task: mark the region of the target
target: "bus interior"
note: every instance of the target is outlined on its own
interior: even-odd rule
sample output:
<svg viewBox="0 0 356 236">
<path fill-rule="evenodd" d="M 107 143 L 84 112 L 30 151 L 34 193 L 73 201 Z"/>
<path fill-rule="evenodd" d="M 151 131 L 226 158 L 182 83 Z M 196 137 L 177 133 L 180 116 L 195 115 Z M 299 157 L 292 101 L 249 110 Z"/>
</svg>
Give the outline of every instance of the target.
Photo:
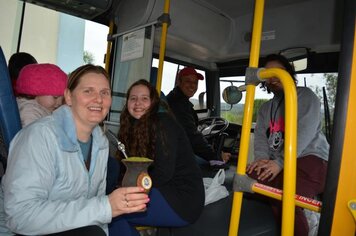
<svg viewBox="0 0 356 236">
<path fill-rule="evenodd" d="M 201 127 L 219 124 L 214 132 L 206 135 L 216 149 L 232 153 L 232 159 L 225 169 L 226 174 L 225 185 L 230 193 L 228 197 L 206 206 L 201 216 L 195 224 L 182 228 L 161 228 L 156 230 L 156 235 L 233 235 L 229 230 L 232 204 L 234 196 L 233 181 L 240 156 L 241 143 L 246 95 L 246 85 L 245 77 L 246 69 L 251 66 L 251 57 L 253 53 L 257 58 L 257 68 L 268 54 L 275 53 L 285 55 L 296 68 L 298 76 L 298 86 L 311 86 L 320 96 L 324 118 L 324 131 L 331 146 L 328 167 L 327 186 L 323 195 L 318 235 L 355 235 L 355 221 L 352 210 L 347 207 L 347 202 L 356 198 L 356 177 L 352 169 L 356 164 L 352 153 L 352 146 L 355 134 L 347 132 L 352 130 L 356 106 L 352 106 L 351 98 L 355 95 L 356 65 L 356 38 L 355 17 L 356 5 L 354 0 L 260 0 L 253 1 L 237 0 L 172 0 L 15 0 L 24 13 L 26 5 L 32 5 L 101 24 L 107 26 L 106 51 L 103 56 L 105 65 L 111 76 L 113 100 L 112 107 L 105 123 L 105 127 L 116 133 L 119 127 L 119 119 L 128 87 L 139 78 L 146 78 L 155 84 L 163 98 L 174 86 L 178 71 L 186 66 L 194 67 L 204 75 L 205 79 L 199 83 L 198 94 L 193 98 L 194 108 L 201 119 Z M 249 193 L 244 193 L 238 235 L 281 235 L 280 226 L 275 222 L 271 209 L 267 203 L 251 198 Z M 6 58 L 17 50 L 25 50 L 22 46 L 42 42 L 34 37 L 22 42 L 20 36 L 8 47 L 2 46 Z M 252 51 L 254 36 L 253 25 L 257 18 L 263 22 L 257 53 Z M 253 160 L 253 120 L 247 141 L 248 161 Z M 13 29 L 19 35 L 26 30 L 26 18 L 19 12 L 17 22 L 23 22 Z M 253 85 L 257 91 L 255 99 L 265 101 L 271 97 L 257 85 Z M 219 169 L 208 166 L 202 168 L 203 177 L 213 177 Z M 259 4 L 263 9 L 263 16 L 256 17 L 256 8 Z M 1 12 L 6 11 L 6 0 L 1 0 Z M 232 94 L 239 97 L 232 100 L 225 94 Z M 252 111 L 256 112 L 259 107 L 254 106 Z M 72 27 L 69 23 L 66 27 Z"/>
</svg>

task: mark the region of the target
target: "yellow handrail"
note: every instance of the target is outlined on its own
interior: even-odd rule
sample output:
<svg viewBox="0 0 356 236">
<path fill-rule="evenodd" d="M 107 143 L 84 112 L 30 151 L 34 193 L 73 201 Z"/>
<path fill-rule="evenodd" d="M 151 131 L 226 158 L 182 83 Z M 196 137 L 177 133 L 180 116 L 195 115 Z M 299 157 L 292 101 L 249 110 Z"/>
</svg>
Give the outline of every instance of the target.
<svg viewBox="0 0 356 236">
<path fill-rule="evenodd" d="M 279 78 L 282 84 L 285 96 L 285 132 L 284 155 L 284 174 L 283 178 L 289 181 L 284 181 L 282 203 L 282 226 L 281 235 L 285 236 L 289 235 L 293 235 L 294 231 L 295 206 L 296 172 L 297 122 L 297 96 L 295 84 L 289 73 L 284 70 L 276 68 L 271 68 L 269 69 L 262 69 L 258 71 L 258 78 L 262 79 L 262 80 L 274 77 Z M 241 209 L 241 205 L 234 209 L 235 203 L 235 195 L 242 195 L 242 192 L 234 192 L 234 199 L 230 224 L 230 229 L 229 236 L 236 235 L 237 233 L 231 231 L 232 227 L 238 226 L 238 221 L 232 221 L 235 214 L 239 216 Z M 243 170 L 239 165 L 237 169 L 239 175 L 245 175 L 246 164 L 246 160 L 240 160 L 239 158 L 238 165 L 243 164 Z M 252 186 L 253 190 L 259 193 L 267 196 L 277 198 L 273 195 L 269 193 L 271 192 L 260 190 L 257 188 Z M 243 142 L 239 145 L 242 149 Z M 249 120 L 253 120 L 251 116 Z M 246 106 L 245 108 L 245 114 L 246 112 Z M 240 158 L 242 154 L 238 157 Z"/>
<path fill-rule="evenodd" d="M 285 143 L 284 150 L 285 154 L 284 167 L 284 179 L 288 179 L 285 183 L 283 190 L 282 231 L 282 236 L 293 235 L 294 231 L 294 222 L 295 200 L 294 200 L 296 180 L 296 138 L 297 130 L 296 126 L 297 112 L 297 102 L 296 90 L 294 82 L 286 71 L 279 69 L 264 69 L 259 72 L 259 78 L 264 79 L 275 77 L 280 79 L 284 89 L 285 95 L 286 116 L 285 139 Z M 255 89 L 255 85 L 247 85 L 247 90 L 245 104 L 239 155 L 237 167 L 237 174 L 241 175 L 245 175 L 247 163 L 249 142 L 253 110 Z M 262 28 L 264 5 L 264 0 L 256 0 L 255 5 L 254 19 L 249 66 L 257 69 L 259 56 Z M 233 202 L 230 223 L 229 236 L 234 236 L 238 234 L 238 230 L 240 217 L 243 192 L 234 192 Z"/>
<path fill-rule="evenodd" d="M 283 192 L 282 190 L 275 188 L 256 182 L 251 186 L 251 190 L 255 193 L 258 193 L 265 196 L 276 199 L 281 201 Z M 318 200 L 306 197 L 296 194 L 295 195 L 295 205 L 313 211 L 317 212 L 321 212 L 321 210 L 322 202 L 318 201 Z"/>
<path fill-rule="evenodd" d="M 237 168 L 237 173 L 243 175 L 245 174 L 247 162 L 248 155 L 248 151 L 253 110 L 255 90 L 255 85 L 247 85 L 247 90 L 245 102 L 244 114 L 242 128 L 241 138 L 238 161 Z M 257 68 L 258 64 L 261 38 L 263 17 L 264 9 L 264 0 L 256 0 L 255 4 L 252 37 L 251 45 L 249 66 Z M 236 236 L 238 232 L 243 193 L 241 192 L 234 192 L 232 209 L 231 214 L 229 230 L 229 236 Z"/>
<path fill-rule="evenodd" d="M 105 58 L 105 69 L 108 73 L 109 72 L 109 68 L 111 52 L 112 45 L 112 41 L 108 40 L 107 43 L 107 48 Z M 111 36 L 113 33 L 114 26 L 114 22 L 112 19 L 109 24 L 109 31 L 108 36 Z"/>
<path fill-rule="evenodd" d="M 162 76 L 163 72 L 163 66 L 165 54 L 166 42 L 167 32 L 168 26 L 168 22 L 163 22 L 162 27 L 161 37 L 160 46 L 159 61 L 157 79 L 156 88 L 158 92 L 159 95 L 161 91 Z M 169 14 L 170 4 L 170 0 L 165 0 L 164 9 L 164 14 Z"/>
<path fill-rule="evenodd" d="M 294 198 L 296 185 L 296 151 L 297 139 L 296 141 L 297 133 L 297 96 L 295 84 L 289 73 L 284 70 L 275 68 L 266 69 L 260 70 L 259 75 L 260 79 L 265 79 L 275 77 L 279 78 L 283 86 L 285 97 L 285 128 L 284 159 L 284 174 L 283 179 L 289 181 L 284 181 L 283 187 L 282 218 L 282 231 L 281 235 L 293 235 L 294 231 L 295 206 L 295 202 Z"/>
</svg>

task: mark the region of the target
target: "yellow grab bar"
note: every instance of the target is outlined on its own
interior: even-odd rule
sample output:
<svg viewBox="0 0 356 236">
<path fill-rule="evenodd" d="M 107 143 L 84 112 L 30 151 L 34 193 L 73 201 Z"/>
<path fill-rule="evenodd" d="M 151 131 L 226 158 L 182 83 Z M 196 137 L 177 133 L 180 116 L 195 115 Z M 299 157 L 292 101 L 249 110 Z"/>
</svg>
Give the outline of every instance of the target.
<svg viewBox="0 0 356 236">
<path fill-rule="evenodd" d="M 286 70 L 274 68 L 269 69 L 263 69 L 259 71 L 259 78 L 266 79 L 273 77 L 278 77 L 283 86 L 285 98 L 285 132 L 284 155 L 284 174 L 283 179 L 289 181 L 284 181 L 283 189 L 282 216 L 282 227 L 281 236 L 291 235 L 292 236 L 294 232 L 295 204 L 294 198 L 296 186 L 296 161 L 297 129 L 297 98 L 296 87 L 294 81 Z"/>
<path fill-rule="evenodd" d="M 163 71 L 163 67 L 164 59 L 165 55 L 166 41 L 168 26 L 168 22 L 163 22 L 162 26 L 161 39 L 160 44 L 159 61 L 157 79 L 156 88 L 158 92 L 159 95 L 161 91 L 162 77 Z M 165 0 L 164 9 L 164 14 L 169 14 L 170 4 L 170 0 Z"/>
<path fill-rule="evenodd" d="M 244 113 L 241 135 L 239 154 L 237 168 L 237 174 L 245 174 L 247 163 L 249 142 L 250 138 L 250 134 L 253 111 L 254 100 L 255 92 L 255 85 L 247 85 L 246 94 Z M 262 32 L 262 27 L 264 8 L 264 0 L 256 0 L 254 12 L 254 16 L 252 36 L 249 66 L 257 68 L 258 66 L 261 36 Z M 243 193 L 241 192 L 234 192 L 232 209 L 231 213 L 229 231 L 229 236 L 236 236 L 238 232 Z"/>
<path fill-rule="evenodd" d="M 114 22 L 112 19 L 109 24 L 109 31 L 108 35 L 107 48 L 105 58 L 105 69 L 109 74 L 109 67 L 111 54 L 112 42 L 113 41 L 109 40 L 110 37 L 113 33 L 114 26 Z"/>
<path fill-rule="evenodd" d="M 283 86 L 285 97 L 285 133 L 284 156 L 284 174 L 283 178 L 289 181 L 284 181 L 282 203 L 282 224 L 281 235 L 285 236 L 289 235 L 293 235 L 294 231 L 295 205 L 296 173 L 296 161 L 297 129 L 297 98 L 296 87 L 294 81 L 286 70 L 274 68 L 269 69 L 259 69 L 257 72 L 258 79 L 263 80 L 274 77 L 279 78 Z M 234 192 L 233 206 L 231 215 L 229 236 L 238 234 L 236 228 L 236 233 L 231 230 L 232 228 L 237 227 L 239 222 L 234 220 L 239 220 L 241 208 L 242 196 L 243 192 Z M 245 140 L 241 140 L 240 147 L 240 154 L 238 162 L 237 173 L 239 175 L 245 175 L 246 164 L 247 160 L 248 140 L 244 143 Z M 248 123 L 248 128 L 250 129 L 252 114 L 250 107 L 253 107 L 253 101 L 245 104 L 243 127 L 242 132 L 244 131 L 244 126 L 245 122 Z M 271 197 L 269 193 L 264 191 L 258 191 L 261 193 Z M 246 130 L 247 134 L 249 135 L 250 130 Z M 244 120 L 248 118 L 249 118 L 249 122 Z"/>
<path fill-rule="evenodd" d="M 296 88 L 294 82 L 286 71 L 279 69 L 264 69 L 259 72 L 259 76 L 262 80 L 276 76 L 280 79 L 284 89 L 286 112 L 285 141 L 284 150 L 285 154 L 284 167 L 284 179 L 288 179 L 285 183 L 283 190 L 282 231 L 282 236 L 293 235 L 294 231 L 294 219 L 295 203 L 294 199 L 296 180 L 296 158 L 297 106 L 297 101 Z M 254 101 L 255 85 L 249 84 L 247 87 L 241 138 L 237 168 L 237 174 L 245 175 L 247 163 L 250 134 L 252 119 Z M 257 68 L 258 64 L 261 38 L 264 8 L 264 0 L 256 0 L 255 5 L 253 26 L 249 66 L 253 68 Z M 232 209 L 231 214 L 229 230 L 229 236 L 236 236 L 238 233 L 243 193 L 241 192 L 234 192 Z"/>
<path fill-rule="evenodd" d="M 251 189 L 252 191 L 278 200 L 282 200 L 282 197 L 283 191 L 279 189 L 275 188 L 262 184 L 256 182 L 256 183 L 253 184 Z M 317 212 L 321 211 L 322 202 L 319 201 L 314 199 L 305 197 L 297 194 L 295 194 L 295 202 L 296 206 L 297 206 Z"/>
</svg>

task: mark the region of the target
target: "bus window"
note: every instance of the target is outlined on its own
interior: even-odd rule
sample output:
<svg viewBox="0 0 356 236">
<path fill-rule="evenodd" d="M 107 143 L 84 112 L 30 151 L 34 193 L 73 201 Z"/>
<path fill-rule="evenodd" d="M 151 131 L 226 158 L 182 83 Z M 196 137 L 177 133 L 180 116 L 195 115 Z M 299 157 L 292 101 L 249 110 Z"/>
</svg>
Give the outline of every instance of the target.
<svg viewBox="0 0 356 236">
<path fill-rule="evenodd" d="M 226 119 L 230 122 L 242 125 L 244 108 L 245 100 L 245 92 L 242 93 L 242 98 L 240 102 L 232 106 L 223 101 L 222 95 L 225 88 L 232 85 L 237 87 L 245 85 L 245 76 L 237 76 L 235 77 L 224 77 L 220 78 L 220 89 L 221 99 L 220 97 L 221 103 L 221 109 L 220 116 Z M 268 93 L 258 86 L 256 86 L 255 95 L 255 107 L 259 105 L 273 97 L 273 95 Z M 253 122 L 257 121 L 256 120 L 256 109 L 254 109 Z"/>
<path fill-rule="evenodd" d="M 298 80 L 298 86 L 303 86 L 308 87 L 313 90 L 315 94 L 319 97 L 321 104 L 321 110 L 323 119 L 322 120 L 322 127 L 325 134 L 330 143 L 331 135 L 335 104 L 337 83 L 338 75 L 337 73 L 316 73 L 314 74 L 298 74 L 297 78 Z"/>
<path fill-rule="evenodd" d="M 106 39 L 108 31 L 108 27 L 104 25 L 96 23 L 80 18 L 29 3 L 26 2 L 25 9 L 22 1 L 0 1 L 1 12 L 0 17 L 1 22 L 7 22 L 6 24 L 2 24 L 0 28 L 0 44 L 4 51 L 7 61 L 12 54 L 18 50 L 21 52 L 27 52 L 34 56 L 39 63 L 52 63 L 57 65 L 68 74 L 72 70 L 85 63 L 91 63 L 103 65 L 104 57 L 106 50 Z M 21 17 L 23 9 L 25 13 L 24 16 L 21 37 L 19 36 Z"/>
<path fill-rule="evenodd" d="M 107 46 L 107 35 L 109 30 L 107 26 L 105 25 L 94 22 L 87 20 L 85 20 L 85 27 L 84 46 L 84 50 L 83 57 L 84 63 L 89 63 L 102 66 L 103 68 L 106 64 L 104 63 Z M 92 36 L 95 35 L 95 37 Z"/>
<path fill-rule="evenodd" d="M 176 79 L 177 71 L 185 67 L 183 66 L 175 63 L 164 61 L 162 80 L 161 91 L 166 95 L 175 87 L 175 83 Z M 198 86 L 197 92 L 194 95 L 190 100 L 194 105 L 194 109 L 197 110 L 203 110 L 207 108 L 207 106 L 206 97 L 204 93 L 206 92 L 206 80 L 202 80 L 204 81 L 199 81 Z M 158 67 L 158 59 L 154 58 L 152 64 L 153 67 Z M 196 69 L 197 72 L 201 74 L 205 77 L 205 71 L 200 70 Z M 203 99 L 201 103 L 199 103 L 199 94 L 202 100 Z"/>
<path fill-rule="evenodd" d="M 175 86 L 176 75 L 177 73 L 179 64 L 177 64 L 165 61 L 164 63 L 163 70 L 162 79 L 161 90 L 166 96 Z M 152 67 L 154 67 L 158 68 L 159 60 L 155 58 L 154 58 L 152 62 Z M 182 68 L 182 66 L 179 67 L 180 68 Z"/>
<path fill-rule="evenodd" d="M 313 90 L 315 94 L 319 97 L 321 103 L 322 109 L 321 108 L 323 119 L 323 130 L 326 134 L 331 131 L 331 126 L 328 128 L 328 123 L 327 119 L 330 119 L 331 124 L 335 106 L 337 74 L 335 73 L 328 73 L 324 74 L 320 73 L 313 74 L 297 74 L 297 86 L 301 86 L 308 87 Z M 224 102 L 221 96 L 221 110 L 220 115 L 226 119 L 230 122 L 242 125 L 243 113 L 244 109 L 245 97 L 245 92 L 243 92 L 243 96 L 240 102 L 232 106 Z M 255 98 L 253 116 L 253 122 L 257 121 L 256 120 L 256 115 L 259 108 L 261 104 L 273 97 L 273 94 L 269 94 L 265 91 L 258 85 L 255 91 Z M 224 77 L 220 78 L 220 87 L 221 95 L 222 97 L 223 90 L 227 87 L 232 85 L 238 87 L 245 84 L 243 75 L 238 77 Z M 324 88 L 327 96 L 324 99 L 323 93 Z M 325 99 L 327 99 L 327 103 L 326 105 Z M 324 107 L 328 104 L 328 108 Z M 329 114 L 325 113 L 329 110 Z"/>
<path fill-rule="evenodd" d="M 154 37 L 155 27 L 152 25 L 130 31 L 117 34 L 114 38 L 115 42 L 114 55 L 114 62 L 111 80 L 112 84 L 112 95 L 113 99 L 111 109 L 107 120 L 111 122 L 119 123 L 121 113 L 126 101 L 126 92 L 131 85 L 140 78 L 150 79 L 150 73 L 152 57 L 152 46 Z"/>
</svg>

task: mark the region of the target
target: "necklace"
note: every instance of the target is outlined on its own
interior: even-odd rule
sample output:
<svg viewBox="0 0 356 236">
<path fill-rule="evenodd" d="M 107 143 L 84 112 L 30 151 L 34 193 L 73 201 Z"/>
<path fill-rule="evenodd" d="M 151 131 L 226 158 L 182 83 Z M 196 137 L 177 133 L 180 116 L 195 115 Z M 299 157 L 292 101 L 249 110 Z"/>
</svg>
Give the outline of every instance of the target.
<svg viewBox="0 0 356 236">
<path fill-rule="evenodd" d="M 283 97 L 281 97 L 277 104 L 277 106 L 273 114 L 273 107 L 274 103 L 272 102 L 271 106 L 270 115 L 270 123 L 272 124 L 272 128 L 273 128 L 278 110 L 279 110 L 279 108 L 281 105 L 284 99 L 284 95 Z"/>
<path fill-rule="evenodd" d="M 279 119 L 278 123 L 276 120 L 276 116 L 280 106 L 281 106 L 282 102 L 285 98 L 281 97 L 277 104 L 277 106 L 273 114 L 273 105 L 274 103 L 271 104 L 270 118 L 269 127 L 267 131 L 268 143 L 271 150 L 276 151 L 280 150 L 280 148 L 282 148 L 284 142 L 283 139 L 283 133 L 280 126 L 281 121 Z"/>
</svg>

